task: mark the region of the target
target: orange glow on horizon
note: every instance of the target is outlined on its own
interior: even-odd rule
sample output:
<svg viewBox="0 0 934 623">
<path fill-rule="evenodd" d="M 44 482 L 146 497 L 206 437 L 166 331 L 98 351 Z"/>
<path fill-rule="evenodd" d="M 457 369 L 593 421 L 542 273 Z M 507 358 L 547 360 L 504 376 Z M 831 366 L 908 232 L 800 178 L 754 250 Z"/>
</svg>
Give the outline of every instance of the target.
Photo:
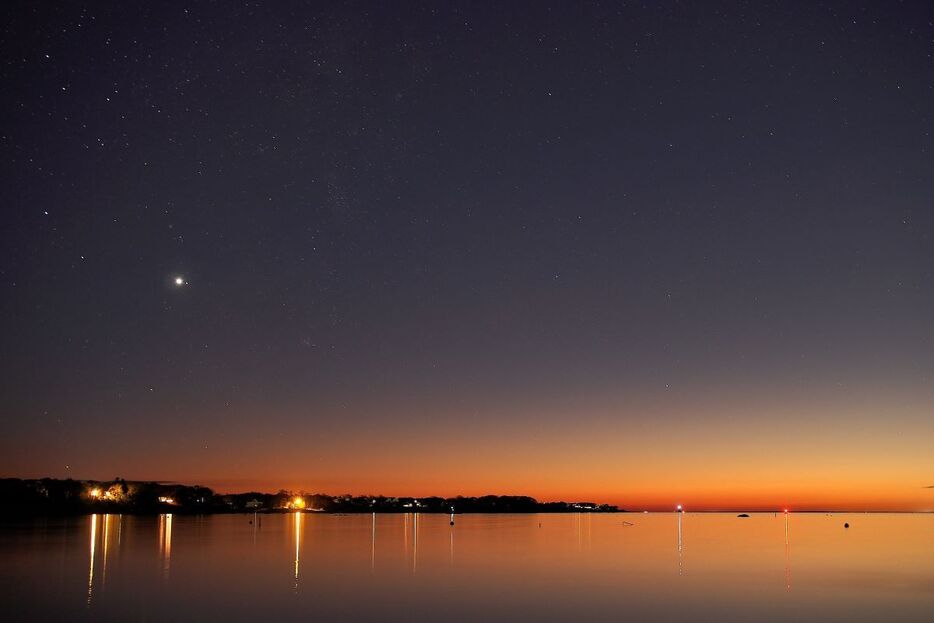
<svg viewBox="0 0 934 623">
<path fill-rule="evenodd" d="M 679 502 L 688 512 L 714 510 L 812 511 L 827 510 L 934 511 L 934 418 L 934 396 L 861 395 L 848 401 L 810 397 L 746 396 L 734 391 L 729 399 L 704 394 L 655 404 L 593 399 L 550 405 L 508 405 L 479 414 L 467 407 L 425 406 L 415 421 L 402 419 L 403 408 L 389 404 L 370 405 L 273 432 L 256 429 L 255 418 L 233 419 L 223 430 L 202 432 L 205 437 L 217 436 L 217 442 L 196 453 L 181 451 L 172 454 L 129 451 L 107 455 L 91 450 L 74 458 L 71 471 L 49 474 L 41 466 L 52 462 L 32 452 L 9 457 L 8 475 L 101 478 L 117 473 L 129 480 L 172 481 L 209 486 L 221 493 L 290 490 L 340 495 L 433 496 L 530 495 L 541 501 L 583 501 L 613 504 L 628 510 L 672 511 Z M 282 437 L 323 440 L 306 452 L 282 453 Z M 368 435 L 360 436 L 347 421 L 379 414 L 367 421 Z M 347 461 L 347 448 L 353 448 L 354 461 Z M 443 417 L 428 417 L 437 410 Z"/>
</svg>

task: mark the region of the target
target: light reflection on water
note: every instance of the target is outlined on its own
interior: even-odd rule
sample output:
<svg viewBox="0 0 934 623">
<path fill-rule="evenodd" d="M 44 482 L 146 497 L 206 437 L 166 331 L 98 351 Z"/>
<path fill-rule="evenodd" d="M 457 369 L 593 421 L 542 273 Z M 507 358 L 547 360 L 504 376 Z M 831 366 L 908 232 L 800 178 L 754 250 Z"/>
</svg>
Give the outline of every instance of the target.
<svg viewBox="0 0 934 623">
<path fill-rule="evenodd" d="M 98 515 L 93 513 L 90 518 L 90 536 L 89 540 L 90 554 L 90 568 L 88 577 L 87 600 L 87 605 L 90 606 L 92 601 L 93 593 L 94 566 L 96 555 L 97 533 Z"/>
<path fill-rule="evenodd" d="M 300 564 L 301 537 L 304 520 L 304 514 L 297 512 L 292 514 L 293 516 L 293 526 L 295 547 L 294 558 L 294 578 L 295 582 L 294 589 L 298 591 L 298 585 Z"/>
<path fill-rule="evenodd" d="M 10 523 L 0 526 L 0 620 L 258 620 L 321 617 L 381 621 L 404 620 L 490 621 L 594 619 L 733 620 L 929 620 L 934 609 L 934 515 L 890 515 L 756 514 L 744 519 L 731 514 L 665 514 L 459 515 L 453 527 L 447 515 L 325 515 L 299 512 L 279 515 L 158 516 L 146 517 L 107 515 Z"/>
</svg>

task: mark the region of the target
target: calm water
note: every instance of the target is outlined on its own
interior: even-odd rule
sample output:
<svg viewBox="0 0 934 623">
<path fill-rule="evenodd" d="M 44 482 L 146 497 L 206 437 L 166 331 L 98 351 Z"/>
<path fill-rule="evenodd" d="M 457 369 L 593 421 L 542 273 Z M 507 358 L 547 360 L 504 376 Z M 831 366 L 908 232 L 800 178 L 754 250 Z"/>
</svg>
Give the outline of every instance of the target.
<svg viewBox="0 0 934 623">
<path fill-rule="evenodd" d="M 477 621 L 656 620 L 799 621 L 934 621 L 934 515 L 791 515 L 786 526 L 783 515 L 685 514 L 679 535 L 678 517 L 673 514 L 460 515 L 453 529 L 442 515 L 266 515 L 259 526 L 248 515 L 134 517 L 113 515 L 7 524 L 0 527 L 0 620 L 189 621 L 220 620 Z"/>
</svg>

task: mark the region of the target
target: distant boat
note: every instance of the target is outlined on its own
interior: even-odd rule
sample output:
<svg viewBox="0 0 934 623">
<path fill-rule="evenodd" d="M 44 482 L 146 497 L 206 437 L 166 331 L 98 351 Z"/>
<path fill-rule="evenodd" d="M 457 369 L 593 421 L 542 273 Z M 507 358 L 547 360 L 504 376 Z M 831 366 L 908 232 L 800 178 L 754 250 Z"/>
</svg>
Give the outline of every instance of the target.
<svg viewBox="0 0 934 623">
<path fill-rule="evenodd" d="M 743 513 L 736 516 L 739 518 L 749 518 L 750 516 L 749 514 Z"/>
</svg>

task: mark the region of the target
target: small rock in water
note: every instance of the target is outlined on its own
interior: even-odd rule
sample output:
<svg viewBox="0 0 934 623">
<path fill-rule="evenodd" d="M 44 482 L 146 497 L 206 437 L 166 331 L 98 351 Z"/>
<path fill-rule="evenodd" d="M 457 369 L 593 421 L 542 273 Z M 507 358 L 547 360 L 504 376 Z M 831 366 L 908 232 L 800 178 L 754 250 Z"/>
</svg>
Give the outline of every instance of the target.
<svg viewBox="0 0 934 623">
<path fill-rule="evenodd" d="M 844 524 L 844 528 L 849 528 L 849 523 L 847 522 L 845 523 Z"/>
<path fill-rule="evenodd" d="M 747 515 L 749 514 L 743 513 L 736 516 L 739 518 L 748 518 L 751 516 Z"/>
</svg>

